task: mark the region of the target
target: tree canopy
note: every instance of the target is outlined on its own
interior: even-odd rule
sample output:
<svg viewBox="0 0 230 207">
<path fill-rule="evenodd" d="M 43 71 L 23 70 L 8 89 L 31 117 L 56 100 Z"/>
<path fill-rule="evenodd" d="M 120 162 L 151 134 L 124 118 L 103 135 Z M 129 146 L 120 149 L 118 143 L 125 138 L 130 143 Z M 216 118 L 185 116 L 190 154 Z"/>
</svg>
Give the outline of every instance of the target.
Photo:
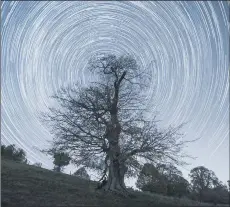
<svg viewBox="0 0 230 207">
<path fill-rule="evenodd" d="M 189 191 L 189 182 L 185 179 L 183 177 L 181 171 L 179 171 L 176 167 L 171 164 L 168 165 L 164 164 L 157 164 L 156 166 L 146 163 L 143 167 L 138 177 L 138 179 L 136 184 L 138 188 L 144 191 L 148 191 L 165 195 L 174 196 L 178 196 L 187 195 Z"/>
<path fill-rule="evenodd" d="M 70 165 L 69 164 L 71 159 L 67 153 L 63 152 L 54 152 L 53 156 L 54 160 L 53 163 L 55 165 L 54 167 L 54 171 L 60 172 L 63 171 L 64 166 Z"/>
<path fill-rule="evenodd" d="M 82 165 L 99 171 L 102 177 L 108 176 L 108 182 L 104 189 L 117 190 L 125 189 L 124 178 L 125 175 L 130 176 L 137 174 L 141 169 L 144 162 L 155 163 L 160 161 L 163 163 L 172 163 L 178 165 L 185 164 L 183 158 L 187 157 L 183 150 L 187 142 L 182 139 L 183 135 L 179 132 L 183 124 L 176 127 L 169 127 L 165 129 L 160 129 L 157 125 L 157 121 L 155 117 L 151 119 L 146 119 L 143 113 L 147 110 L 145 104 L 146 93 L 152 77 L 143 69 L 139 66 L 133 57 L 129 56 L 116 57 L 115 55 L 103 55 L 94 57 L 89 61 L 88 68 L 90 72 L 94 75 L 95 81 L 90 83 L 87 87 L 76 84 L 65 88 L 61 88 L 53 97 L 57 103 L 57 107 L 50 107 L 48 113 L 44 114 L 43 120 L 50 128 L 54 136 L 53 144 L 50 150 L 65 151 L 72 157 L 72 162 L 78 166 Z"/>
<path fill-rule="evenodd" d="M 212 171 L 208 169 L 203 166 L 193 168 L 190 172 L 191 181 L 193 188 L 193 190 L 199 192 L 205 189 L 212 188 L 212 187 L 216 187 L 219 183 L 218 179 L 213 171 Z"/>
<path fill-rule="evenodd" d="M 222 183 L 217 177 L 213 171 L 208 169 L 203 166 L 199 166 L 194 168 L 190 171 L 191 183 L 192 187 L 192 191 L 195 196 L 197 196 L 198 200 L 206 202 L 221 203 L 229 203 L 229 196 L 227 186 Z"/>
<path fill-rule="evenodd" d="M 5 145 L 1 145 L 1 156 L 7 159 L 8 159 L 24 163 L 27 163 L 26 154 L 24 150 L 20 148 L 16 148 L 14 144 L 6 146 Z"/>
</svg>

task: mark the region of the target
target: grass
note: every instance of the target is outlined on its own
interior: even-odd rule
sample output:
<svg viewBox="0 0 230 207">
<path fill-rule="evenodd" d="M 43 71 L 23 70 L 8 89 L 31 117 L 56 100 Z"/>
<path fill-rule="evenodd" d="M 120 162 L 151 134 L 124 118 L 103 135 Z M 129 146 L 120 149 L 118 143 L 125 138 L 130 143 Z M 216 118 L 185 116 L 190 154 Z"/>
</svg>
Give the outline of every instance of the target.
<svg viewBox="0 0 230 207">
<path fill-rule="evenodd" d="M 2 159 L 1 164 L 1 199 L 2 207 L 36 207 L 40 206 L 45 207 L 79 207 L 77 206 L 113 207 L 117 206 L 125 207 L 132 206 L 130 207 L 164 206 L 212 206 L 209 204 L 203 204 L 186 199 L 181 199 L 146 193 L 138 192 L 132 192 L 136 196 L 131 198 L 126 198 L 107 192 L 107 193 L 95 190 L 96 182 L 83 180 L 76 177 L 65 174 L 53 172 L 49 170 L 37 167 Z"/>
</svg>

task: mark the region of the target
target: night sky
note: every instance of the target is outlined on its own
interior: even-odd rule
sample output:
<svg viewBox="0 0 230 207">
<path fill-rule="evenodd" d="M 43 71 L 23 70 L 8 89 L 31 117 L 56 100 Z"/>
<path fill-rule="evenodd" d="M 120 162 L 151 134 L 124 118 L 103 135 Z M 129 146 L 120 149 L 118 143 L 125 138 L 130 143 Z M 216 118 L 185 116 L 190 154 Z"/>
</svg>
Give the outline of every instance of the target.
<svg viewBox="0 0 230 207">
<path fill-rule="evenodd" d="M 182 131 L 186 133 L 185 140 L 191 140 L 200 137 L 199 141 L 188 145 L 187 152 L 198 159 L 190 160 L 191 165 L 181 169 L 186 178 L 191 168 L 202 165 L 214 171 L 219 178 L 226 183 L 229 178 L 229 40 L 229 12 L 227 2 L 215 1 L 204 2 L 200 1 L 147 2 L 81 2 L 77 1 L 67 2 L 58 1 L 54 2 L 2 2 L 2 40 L 1 67 L 2 71 L 1 106 L 2 117 L 1 122 L 1 129 L 2 144 L 13 144 L 24 149 L 30 162 L 42 162 L 45 168 L 53 168 L 52 162 L 53 161 L 34 148 L 47 148 L 52 137 L 48 130 L 39 120 L 39 114 L 55 103 L 49 97 L 61 87 L 77 82 L 87 85 L 92 78 L 86 69 L 88 60 L 97 53 L 110 53 L 118 55 L 129 54 L 133 56 L 141 67 L 148 70 L 153 76 L 147 97 L 147 107 L 151 109 L 150 118 L 155 111 L 159 112 L 158 119 L 162 120 L 159 126 L 178 125 L 184 122 L 188 122 Z M 66 168 L 67 173 L 75 168 L 70 166 Z M 128 183 L 133 186 L 133 180 Z"/>
</svg>

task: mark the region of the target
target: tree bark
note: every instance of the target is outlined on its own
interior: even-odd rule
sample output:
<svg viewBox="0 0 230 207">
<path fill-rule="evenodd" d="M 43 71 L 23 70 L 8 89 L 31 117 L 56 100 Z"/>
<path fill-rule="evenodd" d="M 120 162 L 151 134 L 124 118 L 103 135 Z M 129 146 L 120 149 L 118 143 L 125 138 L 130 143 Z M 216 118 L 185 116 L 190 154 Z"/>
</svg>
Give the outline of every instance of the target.
<svg viewBox="0 0 230 207">
<path fill-rule="evenodd" d="M 118 121 L 117 116 L 116 114 L 112 114 L 111 117 L 111 123 L 110 127 L 108 131 L 109 149 L 108 153 L 109 161 L 109 170 L 108 179 L 105 188 L 105 190 L 120 190 L 125 189 L 124 176 L 127 170 L 125 165 L 121 158 L 121 155 L 119 143 L 119 137 L 121 129 L 120 125 Z"/>
<path fill-rule="evenodd" d="M 125 170 L 125 166 L 121 166 L 123 165 L 116 159 L 113 159 L 113 160 L 109 167 L 109 172 L 108 179 L 107 183 L 105 187 L 106 190 L 124 190 L 126 189 L 124 181 Z"/>
<path fill-rule="evenodd" d="M 114 92 L 115 92 L 114 96 L 112 100 L 110 111 L 111 118 L 111 122 L 107 127 L 107 138 L 109 142 L 109 148 L 108 155 L 110 163 L 109 164 L 109 173 L 107 182 L 105 188 L 107 190 L 125 190 L 124 176 L 127 170 L 123 160 L 121 158 L 121 153 L 119 143 L 119 138 L 121 130 L 121 126 L 118 119 L 118 107 L 117 109 L 119 94 L 119 89 L 120 85 L 126 74 L 126 72 L 123 72 L 122 76 L 118 79 L 117 74 L 116 75 L 116 79 L 114 83 Z"/>
<path fill-rule="evenodd" d="M 124 177 L 127 170 L 127 168 L 124 163 L 120 162 L 119 156 L 118 156 L 114 154 L 113 157 L 111 154 L 109 161 L 110 159 L 109 170 L 108 179 L 106 184 L 104 188 L 106 190 L 112 190 L 110 191 L 120 190 L 118 191 L 124 190 L 126 189 L 124 181 Z"/>
</svg>

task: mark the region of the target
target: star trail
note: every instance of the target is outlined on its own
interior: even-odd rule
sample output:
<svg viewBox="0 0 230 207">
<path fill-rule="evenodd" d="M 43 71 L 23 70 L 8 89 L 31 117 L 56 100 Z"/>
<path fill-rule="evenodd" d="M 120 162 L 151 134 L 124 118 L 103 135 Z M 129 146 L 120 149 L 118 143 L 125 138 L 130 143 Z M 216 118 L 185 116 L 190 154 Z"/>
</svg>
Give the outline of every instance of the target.
<svg viewBox="0 0 230 207">
<path fill-rule="evenodd" d="M 149 70 L 153 77 L 146 99 L 146 106 L 153 112 L 147 115 L 151 117 L 155 111 L 159 111 L 159 117 L 162 126 L 177 125 L 183 122 L 188 122 L 184 130 L 187 140 L 202 137 L 199 141 L 188 146 L 187 151 L 197 158 L 187 170 L 182 171 L 186 174 L 190 168 L 200 165 L 204 165 L 215 172 L 219 178 L 225 182 L 229 177 L 229 55 L 228 43 L 229 39 L 229 19 L 228 3 L 223 1 L 185 1 L 179 2 L 159 1 L 133 2 L 125 1 L 121 2 L 115 1 L 100 2 L 96 1 L 87 2 L 73 1 L 9 2 L 2 2 L 2 36 L 1 40 L 2 48 L 1 58 L 2 80 L 2 106 L 1 137 L 4 144 L 15 144 L 26 151 L 28 159 L 32 162 L 42 162 L 44 167 L 51 168 L 53 162 L 34 148 L 46 148 L 52 138 L 48 129 L 39 122 L 39 114 L 54 103 L 49 97 L 61 87 L 79 81 L 83 84 L 87 84 L 92 78 L 86 69 L 88 60 L 97 53 L 110 53 L 118 55 L 131 54 L 137 61 L 142 68 Z"/>
</svg>

